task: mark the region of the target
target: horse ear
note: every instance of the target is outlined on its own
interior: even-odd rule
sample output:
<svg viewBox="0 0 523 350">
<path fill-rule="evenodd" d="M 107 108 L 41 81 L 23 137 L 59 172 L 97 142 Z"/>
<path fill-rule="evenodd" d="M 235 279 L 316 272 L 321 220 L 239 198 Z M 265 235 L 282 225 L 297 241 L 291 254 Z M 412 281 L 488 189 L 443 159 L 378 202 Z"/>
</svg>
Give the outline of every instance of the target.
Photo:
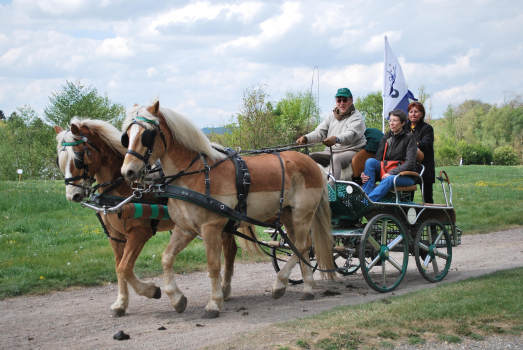
<svg viewBox="0 0 523 350">
<path fill-rule="evenodd" d="M 58 134 L 64 130 L 59 126 L 54 126 L 54 131 L 55 129 L 56 134 Z"/>
<path fill-rule="evenodd" d="M 155 116 L 158 114 L 160 106 L 159 101 L 157 101 L 154 105 L 148 108 L 148 112 Z"/>
<path fill-rule="evenodd" d="M 71 131 L 73 134 L 74 135 L 80 135 L 80 130 L 76 124 L 71 124 Z"/>
<path fill-rule="evenodd" d="M 133 107 L 139 107 L 139 104 L 135 103 Z"/>
</svg>

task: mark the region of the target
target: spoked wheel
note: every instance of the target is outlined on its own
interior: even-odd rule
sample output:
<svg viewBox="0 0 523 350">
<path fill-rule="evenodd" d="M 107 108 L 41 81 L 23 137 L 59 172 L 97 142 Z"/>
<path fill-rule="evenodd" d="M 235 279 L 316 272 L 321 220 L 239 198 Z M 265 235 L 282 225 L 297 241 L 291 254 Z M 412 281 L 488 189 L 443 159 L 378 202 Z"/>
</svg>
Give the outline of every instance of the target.
<svg viewBox="0 0 523 350">
<path fill-rule="evenodd" d="M 360 267 L 360 263 L 359 259 L 353 258 L 353 252 L 351 252 L 351 248 L 348 248 L 343 239 L 335 238 L 335 245 L 333 249 L 333 259 L 334 267 L 337 268 L 343 267 L 345 269 L 337 271 L 340 275 L 346 276 L 351 275 L 357 272 Z"/>
<path fill-rule="evenodd" d="M 430 282 L 439 282 L 446 276 L 450 267 L 452 258 L 452 243 L 447 230 L 442 223 L 434 219 L 430 219 L 422 223 L 422 224 L 416 235 L 414 246 L 414 254 L 417 267 L 421 275 Z"/>
<path fill-rule="evenodd" d="M 401 282 L 407 270 L 408 258 L 408 242 L 405 233 L 405 229 L 399 220 L 393 216 L 388 214 L 381 214 L 372 218 L 367 224 L 364 230 L 359 249 L 360 264 L 364 278 L 370 287 L 378 292 L 383 293 L 393 291 Z"/>
<path fill-rule="evenodd" d="M 272 263 L 274 270 L 278 273 L 283 267 L 287 262 L 293 253 L 291 249 L 285 245 L 286 246 L 275 248 L 271 248 Z M 301 262 L 300 260 L 291 273 L 289 279 L 289 283 L 294 284 L 299 284 L 303 283 L 301 271 Z M 310 263 L 313 267 L 313 274 L 317 267 L 315 259 L 314 250 L 312 246 L 309 250 L 309 255 Z M 274 241 L 283 241 L 283 240 L 279 233 L 276 233 L 270 238 Z"/>
</svg>

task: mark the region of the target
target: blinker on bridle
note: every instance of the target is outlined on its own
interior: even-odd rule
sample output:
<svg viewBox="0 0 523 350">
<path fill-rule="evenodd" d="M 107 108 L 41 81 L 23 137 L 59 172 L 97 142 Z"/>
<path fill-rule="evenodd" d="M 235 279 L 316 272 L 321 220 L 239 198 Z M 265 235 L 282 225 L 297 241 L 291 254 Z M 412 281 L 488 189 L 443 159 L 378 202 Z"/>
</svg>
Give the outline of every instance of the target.
<svg viewBox="0 0 523 350">
<path fill-rule="evenodd" d="M 89 169 L 88 164 L 84 162 L 85 155 L 90 156 L 92 152 L 88 149 L 87 145 L 91 146 L 94 149 L 101 155 L 101 150 L 94 144 L 84 135 L 80 132 L 81 139 L 77 141 L 73 142 L 62 142 L 63 147 L 61 151 L 65 151 L 66 147 L 70 146 L 72 147 L 83 144 L 84 148 L 83 151 L 79 152 L 73 151 L 75 155 L 74 162 L 74 166 L 79 170 L 84 170 L 83 175 L 65 178 L 65 184 L 83 188 L 87 190 L 86 185 L 86 181 L 81 185 L 74 184 L 73 182 L 81 179 L 89 181 L 88 188 L 95 181 L 94 176 L 89 176 Z M 57 157 L 57 166 L 58 164 L 58 155 Z"/>
<path fill-rule="evenodd" d="M 141 143 L 142 141 L 142 146 L 146 148 L 146 151 L 144 155 L 142 155 L 132 150 L 128 149 L 126 153 L 130 154 L 136 157 L 141 160 L 145 163 L 144 172 L 144 177 L 150 173 L 152 167 L 149 162 L 149 159 L 153 151 L 156 138 L 157 134 L 159 134 L 164 144 L 165 149 L 167 149 L 165 137 L 161 129 L 158 121 L 153 121 L 142 117 L 136 116 L 128 128 L 123 134 L 121 138 L 121 143 L 123 147 L 128 148 L 129 146 L 129 137 L 127 133 L 130 127 L 134 124 L 138 125 L 146 130 L 142 131 Z M 151 130 L 137 120 L 139 120 L 149 124 L 153 124 L 155 128 Z"/>
</svg>

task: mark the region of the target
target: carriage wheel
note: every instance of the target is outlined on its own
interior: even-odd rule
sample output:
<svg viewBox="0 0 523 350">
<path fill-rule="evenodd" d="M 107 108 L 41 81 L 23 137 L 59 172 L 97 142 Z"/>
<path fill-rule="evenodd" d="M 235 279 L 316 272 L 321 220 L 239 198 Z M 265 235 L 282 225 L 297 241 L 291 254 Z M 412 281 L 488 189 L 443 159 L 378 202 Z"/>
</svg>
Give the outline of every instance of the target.
<svg viewBox="0 0 523 350">
<path fill-rule="evenodd" d="M 271 258 L 273 267 L 276 273 L 280 271 L 287 262 L 293 253 L 291 249 L 282 247 L 278 248 L 271 248 Z M 311 265 L 314 266 L 313 273 L 316 271 L 317 266 L 315 260 L 314 250 L 312 246 L 309 250 L 309 257 Z M 296 277 L 293 279 L 289 277 L 289 283 L 294 284 L 299 284 L 303 283 L 303 279 Z M 292 271 L 291 276 L 299 274 L 301 278 L 301 261 L 296 265 L 299 266 L 299 270 L 295 267 Z M 271 238 L 274 241 L 280 241 L 281 239 L 279 233 L 274 233 Z M 295 270 L 300 271 L 295 273 Z"/>
<path fill-rule="evenodd" d="M 421 275 L 430 282 L 439 282 L 446 276 L 450 267 L 452 258 L 452 243 L 447 230 L 441 222 L 433 219 L 429 219 L 422 224 L 416 235 L 414 246 L 414 254 L 417 267 Z"/>
<path fill-rule="evenodd" d="M 378 292 L 389 292 L 395 289 L 401 282 L 406 272 L 409 257 L 408 252 L 408 243 L 404 228 L 400 221 L 392 215 L 386 214 L 381 214 L 372 218 L 367 224 L 364 230 L 359 249 L 359 257 L 363 276 L 370 287 Z"/>
<path fill-rule="evenodd" d="M 360 263 L 359 259 L 352 257 L 347 253 L 342 250 L 345 248 L 345 245 L 341 239 L 335 239 L 335 245 L 333 251 L 333 262 L 335 268 L 346 267 L 346 268 L 337 272 L 341 275 L 346 276 L 351 275 L 357 272 L 360 267 Z M 337 249 L 338 246 L 342 249 Z M 350 261 L 347 260 L 350 258 Z"/>
</svg>

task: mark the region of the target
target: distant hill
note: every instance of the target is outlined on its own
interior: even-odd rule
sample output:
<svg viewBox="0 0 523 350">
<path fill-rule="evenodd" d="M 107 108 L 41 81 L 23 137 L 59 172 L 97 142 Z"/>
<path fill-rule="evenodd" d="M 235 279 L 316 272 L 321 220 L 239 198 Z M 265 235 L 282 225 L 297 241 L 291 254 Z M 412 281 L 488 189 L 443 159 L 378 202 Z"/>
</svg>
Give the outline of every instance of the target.
<svg viewBox="0 0 523 350">
<path fill-rule="evenodd" d="M 206 135 L 209 134 L 213 133 L 216 134 L 223 134 L 227 132 L 227 129 L 224 127 L 218 127 L 214 128 L 206 127 L 201 129 Z"/>
</svg>

